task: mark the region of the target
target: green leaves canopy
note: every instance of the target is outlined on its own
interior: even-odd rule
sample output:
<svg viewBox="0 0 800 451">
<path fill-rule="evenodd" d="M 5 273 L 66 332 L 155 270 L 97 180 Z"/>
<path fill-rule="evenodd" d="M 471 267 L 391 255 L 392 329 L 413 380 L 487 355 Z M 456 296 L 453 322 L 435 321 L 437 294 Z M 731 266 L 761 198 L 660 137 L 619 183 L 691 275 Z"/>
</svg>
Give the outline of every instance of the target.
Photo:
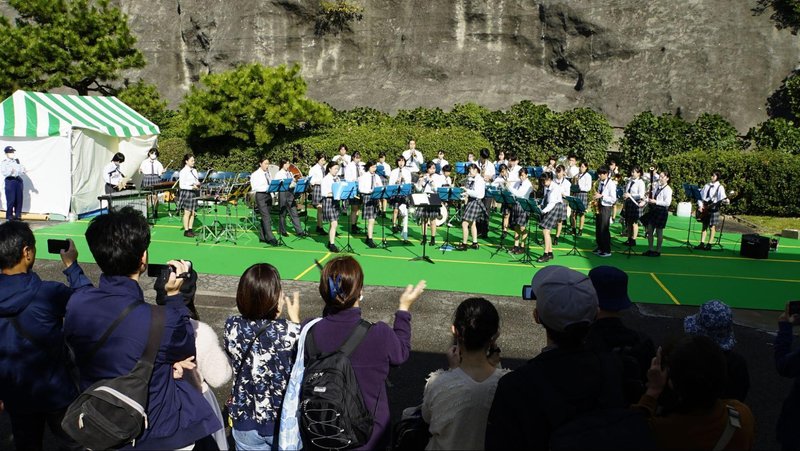
<svg viewBox="0 0 800 451">
<path fill-rule="evenodd" d="M 246 64 L 224 73 L 204 75 L 201 79 L 201 84 L 192 86 L 181 107 L 187 121 L 190 140 L 231 137 L 243 143 L 262 147 L 269 143 L 277 136 L 299 129 L 329 123 L 333 117 L 331 109 L 325 105 L 306 98 L 307 85 L 301 77 L 299 64 L 288 68 L 284 65 L 276 67 L 266 67 L 259 64 Z"/>
</svg>

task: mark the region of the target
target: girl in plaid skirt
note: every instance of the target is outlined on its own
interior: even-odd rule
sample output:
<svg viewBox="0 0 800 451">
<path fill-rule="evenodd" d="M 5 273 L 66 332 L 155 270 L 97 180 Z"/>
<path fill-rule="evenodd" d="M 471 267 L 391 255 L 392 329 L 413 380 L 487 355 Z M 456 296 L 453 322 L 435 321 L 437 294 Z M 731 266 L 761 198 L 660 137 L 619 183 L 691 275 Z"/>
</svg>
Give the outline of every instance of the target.
<svg viewBox="0 0 800 451">
<path fill-rule="evenodd" d="M 164 171 L 164 168 L 162 164 L 158 159 L 159 153 L 157 148 L 153 147 L 148 152 L 148 158 L 141 163 L 139 170 L 143 177 L 141 183 L 141 189 L 145 189 L 154 185 L 155 185 L 161 181 L 161 176 Z M 154 218 L 157 218 L 158 198 L 158 194 L 154 193 L 147 197 Z"/>
<path fill-rule="evenodd" d="M 183 222 L 184 236 L 189 237 L 194 237 L 193 226 L 194 220 L 196 215 L 197 201 L 200 185 L 199 175 L 194 167 L 195 163 L 195 158 L 191 153 L 184 155 L 183 162 L 184 166 L 179 175 L 179 192 L 177 202 L 178 208 L 183 210 Z"/>
<path fill-rule="evenodd" d="M 701 192 L 701 199 L 698 199 L 698 210 L 702 224 L 701 241 L 695 248 L 701 250 L 710 250 L 716 230 L 716 226 L 720 223 L 720 206 L 723 204 L 731 204 L 726 195 L 725 188 L 720 184 L 721 172 L 715 169 L 712 173 L 710 182 L 704 186 Z M 707 232 L 708 234 L 708 241 L 706 242 Z"/>
<path fill-rule="evenodd" d="M 436 233 L 436 221 L 441 215 L 439 206 L 432 207 L 430 206 L 418 206 L 416 212 L 417 219 L 421 224 L 423 237 L 427 237 L 427 228 L 430 224 L 430 241 L 429 245 L 434 246 Z M 426 167 L 426 173 L 419 178 L 416 187 L 417 191 L 427 194 L 435 194 L 437 189 L 441 186 L 443 177 L 440 175 L 436 174 L 436 164 L 431 160 Z"/>
<path fill-rule="evenodd" d="M 338 226 L 338 218 L 340 214 L 340 201 L 333 198 L 333 183 L 338 181 L 338 175 L 340 167 L 337 163 L 332 161 L 327 164 L 326 170 L 326 174 L 323 178 L 321 184 L 321 193 L 322 197 L 321 206 L 321 211 L 322 221 L 330 223 L 328 234 L 330 239 L 327 248 L 332 252 L 338 252 L 335 242 L 336 233 Z"/>
<path fill-rule="evenodd" d="M 326 171 L 326 157 L 321 153 L 316 153 L 316 163 L 309 171 L 309 182 L 312 188 L 311 198 L 312 204 L 317 210 L 316 221 L 317 221 L 316 232 L 321 235 L 326 233 L 322 226 L 321 202 L 322 204 L 321 183 Z"/>
<path fill-rule="evenodd" d="M 466 188 L 466 193 L 468 197 L 467 202 L 463 213 L 462 228 L 463 234 L 462 241 L 455 249 L 463 252 L 469 248 L 474 249 L 480 248 L 477 241 L 477 227 L 476 222 L 481 216 L 489 217 L 482 200 L 485 195 L 485 181 L 479 174 L 479 170 L 477 165 L 473 163 L 468 166 L 469 170 L 468 184 Z M 472 234 L 472 243 L 470 247 L 467 243 L 468 233 L 470 230 Z"/>
<path fill-rule="evenodd" d="M 668 216 L 668 209 L 672 202 L 673 191 L 669 185 L 670 173 L 666 170 L 662 170 L 659 176 L 658 183 L 651 186 L 651 195 L 647 200 L 648 206 L 648 211 L 642 219 L 647 229 L 647 233 L 649 249 L 642 255 L 656 257 L 660 256 L 663 239 L 663 231 L 666 225 Z M 653 244 L 654 230 L 658 238 L 656 251 L 653 250 Z"/>
<path fill-rule="evenodd" d="M 560 221 L 565 210 L 561 188 L 553 187 L 553 172 L 544 172 L 540 180 L 544 188 L 542 215 L 540 222 L 540 227 L 543 231 L 544 243 L 544 254 L 536 260 L 537 262 L 542 263 L 552 260 L 554 257 L 552 250 L 552 240 L 550 234 L 550 230 L 557 226 Z"/>
<path fill-rule="evenodd" d="M 524 252 L 523 243 L 527 246 L 529 213 L 522 208 L 520 204 L 515 202 L 511 207 L 510 224 L 515 231 L 514 238 L 514 244 L 510 251 L 511 253 L 520 254 Z M 509 188 L 511 192 L 515 197 L 523 199 L 528 199 L 532 191 L 532 185 L 528 178 L 527 168 L 520 168 L 518 172 L 519 177 L 519 181 L 513 183 Z"/>
<path fill-rule="evenodd" d="M 577 233 L 578 236 L 582 235 L 582 230 L 584 226 L 586 211 L 589 207 L 588 193 L 591 191 L 592 183 L 592 179 L 591 174 L 588 173 L 588 165 L 585 161 L 581 161 L 579 168 L 579 174 L 577 178 L 578 191 L 573 195 L 583 203 L 583 210 L 578 212 L 573 211 L 573 215 L 576 220 L 572 223 L 578 228 Z"/>
<path fill-rule="evenodd" d="M 358 178 L 359 190 L 362 200 L 362 213 L 363 219 L 367 222 L 366 237 L 365 243 L 371 248 L 377 247 L 373 239 L 373 232 L 375 219 L 378 215 L 381 200 L 377 199 L 372 199 L 371 196 L 375 189 L 384 186 L 381 177 L 376 174 L 377 164 L 373 161 L 368 161 L 365 165 L 366 172 Z"/>
<path fill-rule="evenodd" d="M 631 246 L 635 245 L 635 239 L 638 234 L 638 223 L 643 213 L 644 206 L 646 205 L 646 192 L 643 180 L 641 179 L 642 171 L 640 166 L 634 165 L 630 171 L 630 178 L 626 184 L 622 195 L 623 201 L 623 216 L 625 220 L 626 228 L 628 238 L 626 245 Z"/>
</svg>

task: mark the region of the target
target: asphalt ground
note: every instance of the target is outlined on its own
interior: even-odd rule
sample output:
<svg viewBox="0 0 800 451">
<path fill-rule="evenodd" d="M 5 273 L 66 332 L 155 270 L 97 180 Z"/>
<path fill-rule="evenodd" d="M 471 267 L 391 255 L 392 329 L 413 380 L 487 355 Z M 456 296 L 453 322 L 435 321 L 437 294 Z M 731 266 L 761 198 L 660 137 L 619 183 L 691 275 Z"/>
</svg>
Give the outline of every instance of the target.
<svg viewBox="0 0 800 451">
<path fill-rule="evenodd" d="M 447 365 L 444 353 L 450 343 L 449 326 L 455 307 L 471 294 L 428 290 L 412 308 L 412 353 L 407 362 L 392 370 L 388 379 L 391 410 L 394 420 L 398 419 L 403 408 L 420 404 L 427 374 L 436 369 Z M 756 449 L 780 449 L 774 438 L 774 428 L 783 400 L 790 388 L 791 380 L 778 377 L 773 364 L 773 345 L 776 314 L 770 311 L 739 310 L 735 312 L 737 349 L 749 362 L 751 388 L 746 401 L 753 411 L 757 421 Z M 545 342 L 544 330 L 532 321 L 534 302 L 519 298 L 490 296 L 501 314 L 501 336 L 497 342 L 502 350 L 502 365 L 514 369 L 539 353 Z M 201 319 L 220 333 L 225 320 L 230 314 L 236 314 L 235 295 L 238 277 L 200 274 L 196 302 Z M 697 311 L 694 307 L 647 305 L 636 306 L 627 312 L 624 319 L 627 324 L 648 334 L 660 345 L 682 333 L 682 318 Z M 364 288 L 363 315 L 367 320 L 391 322 L 401 292 L 400 288 L 368 286 Z M 288 281 L 284 283 L 284 291 L 299 291 L 301 296 L 301 318 L 319 316 L 323 305 L 316 283 Z M 63 281 L 62 264 L 54 262 L 39 260 L 34 268 L 44 280 Z M 8 416 L 4 412 L 0 417 L 0 449 L 12 449 Z M 95 284 L 101 274 L 95 264 L 83 264 L 84 271 Z M 152 279 L 143 276 L 141 283 L 147 299 L 153 300 Z M 230 389 L 226 386 L 216 390 L 220 403 L 224 402 Z M 48 437 L 45 449 L 55 449 L 53 441 Z"/>
</svg>

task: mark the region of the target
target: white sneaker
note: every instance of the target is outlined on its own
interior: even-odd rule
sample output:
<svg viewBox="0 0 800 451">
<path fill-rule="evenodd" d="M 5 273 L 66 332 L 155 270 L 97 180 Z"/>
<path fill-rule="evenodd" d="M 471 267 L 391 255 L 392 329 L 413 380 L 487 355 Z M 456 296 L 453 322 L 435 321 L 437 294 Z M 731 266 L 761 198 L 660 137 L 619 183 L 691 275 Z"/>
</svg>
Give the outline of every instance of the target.
<svg viewBox="0 0 800 451">
<path fill-rule="evenodd" d="M 599 249 L 594 249 L 592 252 L 592 253 L 597 255 L 598 253 L 599 255 L 600 251 Z"/>
<path fill-rule="evenodd" d="M 599 252 L 597 255 L 597 256 L 605 258 L 606 257 L 611 257 L 612 255 L 612 253 L 608 252 Z"/>
</svg>

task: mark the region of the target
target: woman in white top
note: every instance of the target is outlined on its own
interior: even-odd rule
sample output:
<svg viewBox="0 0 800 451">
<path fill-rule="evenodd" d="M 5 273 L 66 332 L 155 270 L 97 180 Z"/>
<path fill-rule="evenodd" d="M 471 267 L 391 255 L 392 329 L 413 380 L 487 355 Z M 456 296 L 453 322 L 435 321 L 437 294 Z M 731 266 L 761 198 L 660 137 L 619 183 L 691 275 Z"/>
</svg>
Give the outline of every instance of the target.
<svg viewBox="0 0 800 451">
<path fill-rule="evenodd" d="M 509 171 L 506 164 L 500 164 L 499 167 L 498 174 L 492 182 L 491 185 L 501 191 L 507 189 L 512 183 L 509 177 Z M 502 224 L 502 228 L 500 240 L 502 241 L 506 236 L 508 229 L 511 209 L 513 206 L 503 202 L 501 206 Z"/>
<path fill-rule="evenodd" d="M 316 220 L 316 232 L 322 236 L 326 233 L 322 226 L 322 219 L 321 208 L 322 198 L 320 186 L 322 180 L 325 175 L 327 162 L 325 156 L 321 153 L 317 153 L 316 158 L 316 164 L 311 167 L 309 171 L 309 183 L 312 188 L 311 198 L 313 207 L 317 209 Z"/>
<path fill-rule="evenodd" d="M 508 165 L 508 161 L 505 157 L 505 152 L 502 150 L 497 150 L 496 154 L 496 158 L 495 165 Z"/>
<path fill-rule="evenodd" d="M 388 183 L 390 185 L 401 184 L 412 184 L 412 174 L 409 168 L 405 167 L 406 159 L 402 156 L 398 156 L 396 160 L 397 167 L 391 171 Z M 393 208 L 392 225 L 392 232 L 396 233 L 402 229 L 398 224 L 398 212 L 404 217 L 404 223 L 407 219 L 407 201 L 406 196 L 394 196 L 391 200 Z"/>
<path fill-rule="evenodd" d="M 141 163 L 139 171 L 143 176 L 141 183 L 141 188 L 144 189 L 155 185 L 161 181 L 161 177 L 164 171 L 164 167 L 160 161 L 158 161 L 159 152 L 157 148 L 153 147 L 148 151 L 148 158 Z M 155 194 L 150 195 L 148 200 L 152 211 L 153 218 L 157 218 L 158 200 L 158 195 L 154 193 Z"/>
<path fill-rule="evenodd" d="M 436 228 L 436 220 L 440 215 L 440 207 L 419 206 L 416 211 L 417 218 L 421 223 L 423 241 L 427 235 L 427 228 L 430 224 L 430 246 L 435 246 Z M 416 191 L 427 194 L 435 194 L 441 185 L 441 176 L 436 174 L 436 166 L 432 161 L 427 164 L 425 174 L 419 177 L 416 186 Z"/>
<path fill-rule="evenodd" d="M 514 230 L 514 244 L 510 251 L 511 253 L 518 254 L 524 253 L 525 249 L 522 245 L 527 246 L 529 213 L 521 207 L 519 203 L 514 203 L 511 207 L 511 215 L 510 222 Z M 519 181 L 511 183 L 508 189 L 516 198 L 528 199 L 533 189 L 526 168 L 520 168 L 518 171 Z"/>
<path fill-rule="evenodd" d="M 121 164 L 125 161 L 125 155 L 118 151 L 112 158 L 111 162 L 104 166 L 102 175 L 105 183 L 105 194 L 110 194 L 116 191 L 121 191 L 123 186 L 122 182 L 125 176 L 120 169 Z"/>
<path fill-rule="evenodd" d="M 544 172 L 541 177 L 541 182 L 544 187 L 543 203 L 542 208 L 542 217 L 540 221 L 540 227 L 543 231 L 544 243 L 544 253 L 541 257 L 537 259 L 537 262 L 542 263 L 552 260 L 554 257 L 552 250 L 552 240 L 550 234 L 550 230 L 554 228 L 561 220 L 562 215 L 565 210 L 562 193 L 560 189 L 553 185 L 553 172 Z"/>
<path fill-rule="evenodd" d="M 467 195 L 466 204 L 463 211 L 462 218 L 462 241 L 455 249 L 459 251 L 465 251 L 468 249 L 479 249 L 479 245 L 477 239 L 478 235 L 476 222 L 483 218 L 488 218 L 488 214 L 483 203 L 483 199 L 485 196 L 485 182 L 482 176 L 480 176 L 477 164 L 471 162 L 468 166 L 469 174 L 465 191 Z M 472 239 L 472 244 L 468 246 L 467 241 L 469 233 L 471 231 Z"/>
<path fill-rule="evenodd" d="M 389 163 L 386 162 L 386 156 L 385 152 L 380 152 L 378 159 L 376 172 L 380 177 L 383 185 L 388 185 L 388 179 L 392 169 Z M 381 213 L 385 212 L 387 209 L 388 199 L 381 199 Z"/>
<path fill-rule="evenodd" d="M 437 174 L 441 174 L 441 168 L 450 163 L 444 158 L 444 151 L 440 149 L 437 153 L 437 158 L 433 159 L 433 163 L 436 167 L 436 172 Z"/>
<path fill-rule="evenodd" d="M 184 166 L 179 173 L 179 192 L 177 202 L 178 208 L 184 210 L 183 221 L 184 236 L 189 237 L 194 237 L 195 235 L 192 229 L 196 213 L 198 193 L 200 186 L 199 176 L 195 168 L 195 157 L 191 153 L 184 155 L 183 162 Z"/>
<path fill-rule="evenodd" d="M 328 231 L 329 241 L 327 248 L 332 252 L 338 252 L 335 242 L 336 233 L 338 225 L 338 218 L 340 214 L 340 201 L 333 198 L 333 183 L 338 181 L 338 175 L 340 167 L 337 163 L 330 161 L 326 168 L 326 174 L 321 181 L 322 209 L 322 220 L 331 224 Z"/>
<path fill-rule="evenodd" d="M 564 166 L 559 164 L 555 169 L 555 177 L 552 183 L 560 190 L 562 197 L 567 197 L 571 195 L 571 184 L 566 177 L 566 170 Z M 558 245 L 560 236 L 562 232 L 562 227 L 563 223 L 571 213 L 571 210 L 564 199 L 562 202 L 565 208 L 561 214 L 561 218 L 558 223 L 556 229 L 556 234 L 553 240 L 553 245 Z"/>
<path fill-rule="evenodd" d="M 634 165 L 630 171 L 630 178 L 626 184 L 623 194 L 623 216 L 625 220 L 628 239 L 625 245 L 630 246 L 635 246 L 635 239 L 638 235 L 638 223 L 643 213 L 644 206 L 646 205 L 646 193 L 644 181 L 641 178 L 642 171 L 640 166 Z"/>
<path fill-rule="evenodd" d="M 484 450 L 485 429 L 488 415 L 499 379 L 509 371 L 498 368 L 500 350 L 495 344 L 499 334 L 499 316 L 497 310 L 488 300 L 481 298 L 471 298 L 462 302 L 456 310 L 451 328 L 455 343 L 448 352 L 449 370 L 438 370 L 429 376 L 424 392 L 422 408 L 422 417 L 429 425 L 431 435 L 426 450 Z"/>
<path fill-rule="evenodd" d="M 592 187 L 592 178 L 590 173 L 588 173 L 588 166 L 585 160 L 580 162 L 579 169 L 579 173 L 577 177 L 578 192 L 574 196 L 583 203 L 583 210 L 579 212 L 573 211 L 573 225 L 574 227 L 577 221 L 577 236 L 581 236 L 585 221 L 585 217 L 586 211 L 589 207 L 588 198 L 588 194 Z"/>
<path fill-rule="evenodd" d="M 668 217 L 668 209 L 672 202 L 673 193 L 672 188 L 668 185 L 670 177 L 670 172 L 662 169 L 656 186 L 651 187 L 651 195 L 647 198 L 648 207 L 648 211 L 642 219 L 647 229 L 647 233 L 649 249 L 642 255 L 656 257 L 660 256 L 663 239 L 663 231 L 666 225 Z M 656 250 L 653 252 L 653 234 L 654 230 L 658 237 Z"/>
<path fill-rule="evenodd" d="M 380 209 L 380 200 L 371 198 L 371 196 L 375 189 L 383 186 L 382 179 L 376 174 L 377 164 L 373 161 L 368 161 L 364 166 L 366 172 L 361 175 L 358 180 L 359 191 L 363 203 L 362 212 L 363 219 L 367 222 L 366 238 L 365 242 L 369 248 L 376 248 L 377 246 L 373 239 L 374 223 Z"/>
</svg>

